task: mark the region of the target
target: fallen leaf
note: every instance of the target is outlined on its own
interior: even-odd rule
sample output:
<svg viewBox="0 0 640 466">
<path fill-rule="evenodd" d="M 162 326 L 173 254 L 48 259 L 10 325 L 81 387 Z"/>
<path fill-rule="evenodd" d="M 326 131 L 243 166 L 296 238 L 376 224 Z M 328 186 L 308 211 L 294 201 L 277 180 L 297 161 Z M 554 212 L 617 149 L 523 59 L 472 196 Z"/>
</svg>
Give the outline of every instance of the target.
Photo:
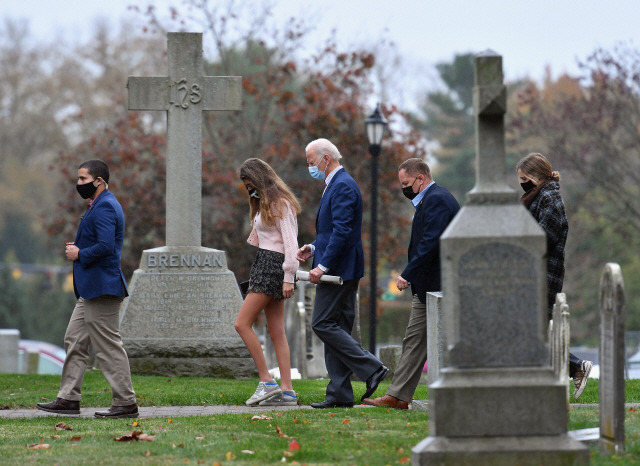
<svg viewBox="0 0 640 466">
<path fill-rule="evenodd" d="M 349 424 L 350 422 L 350 420 L 348 419 L 344 419 L 343 422 L 343 424 Z"/>
<path fill-rule="evenodd" d="M 55 425 L 55 430 L 69 430 L 69 431 L 73 430 L 72 427 L 71 427 L 62 422 L 59 423 Z"/>
<path fill-rule="evenodd" d="M 284 450 L 283 455 L 287 457 L 292 457 L 293 455 L 293 453 L 289 451 L 285 451 Z"/>
<path fill-rule="evenodd" d="M 132 431 L 131 433 L 114 439 L 114 441 L 136 441 L 138 436 L 143 433 L 141 432 L 143 431 Z"/>
<path fill-rule="evenodd" d="M 292 451 L 294 450 L 298 450 L 301 448 L 299 442 L 298 444 L 297 440 L 293 439 L 289 444 L 288 448 Z"/>
<path fill-rule="evenodd" d="M 205 438 L 203 437 L 197 437 L 194 439 L 198 440 L 202 440 Z"/>
<path fill-rule="evenodd" d="M 401 447 L 400 447 L 395 451 L 398 451 L 396 452 L 400 454 L 404 453 L 404 449 Z"/>
<path fill-rule="evenodd" d="M 51 445 L 42 443 L 43 444 L 32 444 L 28 445 L 29 448 L 34 449 L 49 449 Z"/>
<path fill-rule="evenodd" d="M 276 430 L 279 436 L 282 437 L 286 438 L 290 438 L 290 437 L 283 433 L 279 426 L 276 426 Z"/>
<path fill-rule="evenodd" d="M 217 461 L 213 463 L 213 466 L 222 466 L 220 462 L 218 461 Z"/>
<path fill-rule="evenodd" d="M 150 457 L 151 455 L 150 451 L 146 451 L 144 455 L 146 457 Z"/>
<path fill-rule="evenodd" d="M 81 436 L 73 436 L 68 439 L 69 442 L 76 442 L 81 440 Z"/>
<path fill-rule="evenodd" d="M 59 439 L 60 437 L 60 435 L 51 435 L 50 438 L 53 439 Z"/>
<path fill-rule="evenodd" d="M 176 446 L 179 448 L 184 448 L 184 443 L 181 443 Z"/>
<path fill-rule="evenodd" d="M 242 453 L 249 454 L 255 454 L 255 451 L 249 450 L 242 450 Z"/>
<path fill-rule="evenodd" d="M 172 419 L 170 418 L 168 418 L 168 423 L 172 423 Z"/>
<path fill-rule="evenodd" d="M 329 417 L 332 418 L 334 417 L 334 413 L 331 413 Z"/>
<path fill-rule="evenodd" d="M 150 435 L 142 433 L 137 438 L 137 440 L 142 441 L 154 441 L 155 439 L 155 435 Z"/>
<path fill-rule="evenodd" d="M 273 418 L 264 414 L 260 414 L 262 415 L 255 415 L 250 419 L 253 420 L 272 420 Z"/>
<path fill-rule="evenodd" d="M 229 461 L 233 460 L 237 457 L 230 451 L 229 450 L 226 454 L 225 452 L 225 458 Z"/>
<path fill-rule="evenodd" d="M 410 458 L 407 456 L 403 456 L 399 459 L 399 463 L 404 464 L 406 464 L 410 462 Z"/>
</svg>

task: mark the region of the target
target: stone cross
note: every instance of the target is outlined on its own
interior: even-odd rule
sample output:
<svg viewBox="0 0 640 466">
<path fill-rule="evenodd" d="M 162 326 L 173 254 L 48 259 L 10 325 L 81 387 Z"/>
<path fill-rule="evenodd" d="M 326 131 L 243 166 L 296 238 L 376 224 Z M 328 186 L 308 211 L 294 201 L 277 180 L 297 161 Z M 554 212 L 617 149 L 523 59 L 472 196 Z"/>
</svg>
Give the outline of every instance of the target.
<svg viewBox="0 0 640 466">
<path fill-rule="evenodd" d="M 625 326 L 626 320 L 624 284 L 620 266 L 616 263 L 607 263 L 601 276 L 599 297 L 600 305 L 600 341 L 599 356 L 600 368 L 599 387 L 600 453 L 605 454 L 620 454 L 624 453 L 625 430 L 624 426 L 625 416 L 625 383 L 624 376 L 625 354 Z"/>
<path fill-rule="evenodd" d="M 502 57 L 489 50 L 475 56 L 474 112 L 476 120 L 476 186 L 467 195 L 467 201 L 440 238 L 442 287 L 442 313 L 444 320 L 443 362 L 438 379 L 429 385 L 429 436 L 412 449 L 412 464 L 506 464 L 537 465 L 588 464 L 588 449 L 567 435 L 568 418 L 566 388 L 554 375 L 545 343 L 547 328 L 546 269 L 546 237 L 543 231 L 506 182 L 504 140 L 504 117 L 506 109 L 506 89 L 503 83 Z"/>
<path fill-rule="evenodd" d="M 241 110 L 241 89 L 242 77 L 228 76 L 217 77 L 204 75 L 202 53 L 202 33 L 168 33 L 168 77 L 129 77 L 127 85 L 129 92 L 129 110 L 167 111 L 167 132 L 166 195 L 166 246 L 201 246 L 202 160 L 202 111 Z"/>
</svg>

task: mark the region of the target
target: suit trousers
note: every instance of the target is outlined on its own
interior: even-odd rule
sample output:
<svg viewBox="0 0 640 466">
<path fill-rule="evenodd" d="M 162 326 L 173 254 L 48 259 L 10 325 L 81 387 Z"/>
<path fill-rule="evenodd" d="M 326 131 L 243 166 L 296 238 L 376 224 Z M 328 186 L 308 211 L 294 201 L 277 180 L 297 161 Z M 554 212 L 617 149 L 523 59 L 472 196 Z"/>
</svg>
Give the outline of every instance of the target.
<svg viewBox="0 0 640 466">
<path fill-rule="evenodd" d="M 355 318 L 357 294 L 359 279 L 354 279 L 344 282 L 342 286 L 322 283 L 316 286 L 316 294 L 312 319 L 312 327 L 315 333 L 324 344 L 325 362 L 330 380 L 326 390 L 326 400 L 338 402 L 353 402 L 354 398 L 351 383 L 351 374 L 353 373 L 364 382 L 376 371 L 381 368 L 382 364 L 375 356 L 363 349 L 351 334 Z"/>
<path fill-rule="evenodd" d="M 63 368 L 60 389 L 57 397 L 78 402 L 81 398 L 81 387 L 89 356 L 89 343 L 93 345 L 98 365 L 112 390 L 112 406 L 128 406 L 136 403 L 135 394 L 132 385 L 129 361 L 119 331 L 119 312 L 123 297 L 105 295 L 97 298 L 86 300 L 82 298 L 78 299 L 67 328 L 64 341 L 65 349 L 67 354 Z"/>
<path fill-rule="evenodd" d="M 417 294 L 413 294 L 412 307 L 409 321 L 406 330 L 402 346 L 402 353 L 394 374 L 392 382 L 388 388 L 386 393 L 403 401 L 411 402 L 415 391 L 422 375 L 422 371 L 427 358 L 427 331 L 426 304 L 420 302 Z"/>
</svg>

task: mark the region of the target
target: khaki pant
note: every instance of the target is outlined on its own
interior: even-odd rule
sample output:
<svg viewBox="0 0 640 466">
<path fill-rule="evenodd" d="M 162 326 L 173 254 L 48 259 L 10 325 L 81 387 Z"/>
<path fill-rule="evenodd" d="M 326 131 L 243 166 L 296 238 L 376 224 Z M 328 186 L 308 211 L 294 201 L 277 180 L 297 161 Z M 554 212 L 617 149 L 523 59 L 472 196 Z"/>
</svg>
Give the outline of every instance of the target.
<svg viewBox="0 0 640 466">
<path fill-rule="evenodd" d="M 414 394 L 421 377 L 423 368 L 427 358 L 427 337 L 426 314 L 426 304 L 420 302 L 417 295 L 413 295 L 411 313 L 403 341 L 402 349 L 402 353 L 393 377 L 392 382 L 388 388 L 386 393 L 403 401 L 411 402 Z"/>
<path fill-rule="evenodd" d="M 64 345 L 67 354 L 62 373 L 60 389 L 58 397 L 66 400 L 77 401 L 81 400 L 81 387 L 89 356 L 88 348 L 91 343 L 95 352 L 98 365 L 112 390 L 112 406 L 128 406 L 136 403 L 135 394 L 133 390 L 129 363 L 119 331 L 119 309 L 123 298 L 114 296 L 103 296 L 98 298 L 87 300 L 79 298 L 72 314 L 65 334 Z"/>
</svg>

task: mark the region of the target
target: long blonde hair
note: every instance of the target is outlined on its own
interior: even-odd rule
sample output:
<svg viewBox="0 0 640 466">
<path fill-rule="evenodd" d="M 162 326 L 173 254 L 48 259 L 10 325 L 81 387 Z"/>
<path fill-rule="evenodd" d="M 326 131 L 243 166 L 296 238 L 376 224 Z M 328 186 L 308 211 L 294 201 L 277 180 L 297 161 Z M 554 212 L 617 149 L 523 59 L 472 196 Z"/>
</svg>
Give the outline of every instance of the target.
<svg viewBox="0 0 640 466">
<path fill-rule="evenodd" d="M 256 190 L 260 198 L 249 197 L 250 207 L 250 217 L 252 221 L 259 212 L 262 220 L 266 225 L 273 226 L 276 218 L 282 218 L 287 203 L 293 207 L 296 213 L 301 213 L 301 208 L 300 203 L 290 189 L 276 173 L 269 164 L 257 158 L 250 158 L 245 161 L 239 170 L 241 180 L 250 182 Z"/>
<path fill-rule="evenodd" d="M 530 153 L 519 161 L 516 167 L 516 171 L 521 170 L 523 174 L 529 177 L 532 177 L 538 180 L 560 181 L 560 175 L 558 171 L 552 171 L 551 163 L 549 161 L 545 156 L 539 153 Z"/>
</svg>

